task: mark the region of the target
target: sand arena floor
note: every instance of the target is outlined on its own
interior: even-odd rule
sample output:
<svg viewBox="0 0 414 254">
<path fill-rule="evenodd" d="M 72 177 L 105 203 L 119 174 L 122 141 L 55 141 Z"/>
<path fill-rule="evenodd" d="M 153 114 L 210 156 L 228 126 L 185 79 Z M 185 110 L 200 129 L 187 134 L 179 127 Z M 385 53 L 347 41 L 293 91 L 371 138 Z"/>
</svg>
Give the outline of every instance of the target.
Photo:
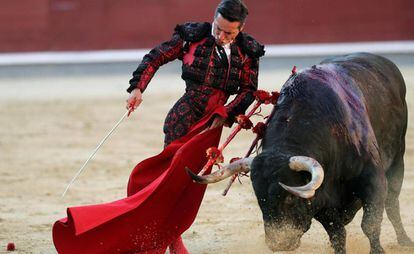
<svg viewBox="0 0 414 254">
<path fill-rule="evenodd" d="M 65 216 L 65 207 L 113 201 L 126 196 L 126 186 L 129 174 L 136 163 L 159 152 L 163 144 L 162 123 L 168 110 L 184 91 L 184 85 L 177 73 L 180 68 L 164 69 L 157 74 L 144 96 L 142 107 L 123 123 L 98 153 L 72 187 L 64 199 L 59 198 L 67 183 L 87 158 L 99 141 L 123 114 L 127 83 L 135 64 L 123 66 L 73 66 L 59 67 L 53 66 L 9 68 L 0 72 L 0 253 L 5 253 L 7 242 L 15 242 L 17 253 L 55 253 L 51 237 L 51 228 L 54 221 Z M 196 221 L 183 237 L 191 253 L 271 253 L 265 245 L 261 213 L 255 199 L 249 178 L 242 178 L 243 184 L 234 184 L 226 198 L 220 195 L 227 181 L 209 186 Z M 406 174 L 400 199 L 402 218 L 409 236 L 414 240 L 414 220 L 412 216 L 414 209 L 414 100 L 414 58 L 396 58 L 397 62 L 406 80 L 409 115 L 406 156 Z M 312 63 L 317 63 L 317 59 L 278 59 L 264 63 L 259 82 L 262 89 L 272 90 L 280 88 L 289 75 L 292 62 L 302 69 Z M 300 248 L 291 253 L 333 253 L 326 233 L 320 224 L 314 221 L 310 230 L 303 236 Z M 347 228 L 347 248 L 350 253 L 369 253 L 369 244 L 360 227 L 361 211 Z M 414 249 L 400 247 L 396 242 L 396 237 L 388 219 L 384 216 L 382 227 L 381 242 L 387 253 L 413 253 Z M 231 144 L 224 155 L 228 159 L 245 154 L 253 137 L 251 133 L 243 132 Z M 223 137 L 229 134 L 227 129 Z"/>
</svg>

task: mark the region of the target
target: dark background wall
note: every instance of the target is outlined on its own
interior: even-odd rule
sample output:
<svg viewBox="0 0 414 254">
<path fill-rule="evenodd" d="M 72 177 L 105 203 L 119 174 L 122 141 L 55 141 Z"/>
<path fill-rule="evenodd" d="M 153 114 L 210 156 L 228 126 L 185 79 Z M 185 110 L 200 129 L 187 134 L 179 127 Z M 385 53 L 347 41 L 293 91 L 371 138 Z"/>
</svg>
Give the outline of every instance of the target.
<svg viewBox="0 0 414 254">
<path fill-rule="evenodd" d="M 0 52 L 116 49 L 147 48 L 169 38 L 176 24 L 191 21 L 211 21 L 218 1 L 202 0 L 17 0 L 0 0 Z M 327 0 L 245 0 L 250 12 L 245 29 L 263 43 L 268 44 L 373 41 L 402 40 L 414 40 L 414 0 L 349 0 L 345 1 Z"/>
</svg>

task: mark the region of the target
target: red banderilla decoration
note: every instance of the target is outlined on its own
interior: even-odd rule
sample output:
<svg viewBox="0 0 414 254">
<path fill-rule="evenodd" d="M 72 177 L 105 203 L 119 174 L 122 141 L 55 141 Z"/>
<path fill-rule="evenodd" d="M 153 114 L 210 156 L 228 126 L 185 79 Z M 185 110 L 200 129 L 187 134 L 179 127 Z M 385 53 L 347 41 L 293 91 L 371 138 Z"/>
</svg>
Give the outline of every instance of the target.
<svg viewBox="0 0 414 254">
<path fill-rule="evenodd" d="M 252 143 L 249 149 L 244 158 L 246 158 L 250 156 L 252 152 L 254 147 L 256 146 L 258 142 L 262 137 L 258 134 Z M 234 174 L 229 180 L 228 184 L 222 194 L 224 197 L 227 194 L 231 186 L 235 180 L 238 176 L 238 174 Z M 277 92 L 272 92 L 271 101 L 272 104 L 276 105 L 277 100 L 279 96 L 279 93 Z M 266 120 L 265 124 L 263 124 L 267 127 L 272 117 L 276 111 L 276 106 L 275 106 L 272 111 L 271 113 Z"/>
<path fill-rule="evenodd" d="M 231 141 L 242 128 L 243 127 L 241 123 L 239 123 L 233 130 L 229 136 L 224 143 L 219 146 L 218 150 L 219 151 L 214 154 L 216 155 L 209 158 L 209 159 L 202 169 L 198 174 L 200 176 L 204 174 L 206 170 L 207 170 L 217 162 L 218 157 L 220 157 L 223 150 Z M 247 120 L 248 119 L 254 114 L 257 109 L 262 103 L 261 101 L 257 101 L 253 108 L 250 111 L 246 116 Z"/>
</svg>

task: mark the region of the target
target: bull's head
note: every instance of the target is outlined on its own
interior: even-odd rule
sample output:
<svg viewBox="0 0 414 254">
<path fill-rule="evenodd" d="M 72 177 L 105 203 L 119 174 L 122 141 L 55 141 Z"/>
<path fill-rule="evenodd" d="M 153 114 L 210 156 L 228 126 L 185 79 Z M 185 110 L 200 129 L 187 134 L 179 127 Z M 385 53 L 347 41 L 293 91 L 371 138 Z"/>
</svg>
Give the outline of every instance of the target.
<svg viewBox="0 0 414 254">
<path fill-rule="evenodd" d="M 324 172 L 320 164 L 312 158 L 303 156 L 296 156 L 288 158 L 281 156 L 274 157 L 268 153 L 262 153 L 255 158 L 245 158 L 232 163 L 209 175 L 202 176 L 198 176 L 190 171 L 188 171 L 194 181 L 205 184 L 218 182 L 236 173 L 248 172 L 252 169 L 251 177 L 258 202 L 263 214 L 266 238 L 266 243 L 272 251 L 287 250 L 292 250 L 298 247 L 301 237 L 310 227 L 312 217 L 310 210 L 309 200 L 313 197 L 317 188 L 322 184 L 324 176 Z M 296 171 L 306 171 L 311 173 L 311 180 L 305 185 L 303 175 L 293 172 Z M 289 183 L 293 185 L 302 185 L 298 187 L 294 187 L 283 184 L 282 182 Z"/>
</svg>

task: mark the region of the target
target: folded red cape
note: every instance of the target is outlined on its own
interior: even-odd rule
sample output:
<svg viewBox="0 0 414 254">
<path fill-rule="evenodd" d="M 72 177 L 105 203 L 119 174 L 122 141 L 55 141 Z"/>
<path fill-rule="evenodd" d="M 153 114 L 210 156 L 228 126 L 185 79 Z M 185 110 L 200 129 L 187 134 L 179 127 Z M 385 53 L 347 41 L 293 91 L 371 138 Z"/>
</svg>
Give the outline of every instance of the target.
<svg viewBox="0 0 414 254">
<path fill-rule="evenodd" d="M 201 169 L 206 162 L 206 149 L 213 146 L 217 147 L 219 142 L 222 129 L 221 127 L 202 132 L 206 125 L 216 114 L 226 117 L 225 107 L 219 106 L 195 125 L 187 135 L 171 143 L 158 155 L 145 160 L 138 164 L 134 169 L 130 177 L 128 185 L 128 197 L 111 203 L 67 208 L 67 217 L 56 222 L 53 227 L 53 240 L 58 253 L 164 253 L 168 245 L 190 227 L 196 216 L 207 185 L 194 184 L 183 168 L 188 167 L 196 173 Z"/>
</svg>

